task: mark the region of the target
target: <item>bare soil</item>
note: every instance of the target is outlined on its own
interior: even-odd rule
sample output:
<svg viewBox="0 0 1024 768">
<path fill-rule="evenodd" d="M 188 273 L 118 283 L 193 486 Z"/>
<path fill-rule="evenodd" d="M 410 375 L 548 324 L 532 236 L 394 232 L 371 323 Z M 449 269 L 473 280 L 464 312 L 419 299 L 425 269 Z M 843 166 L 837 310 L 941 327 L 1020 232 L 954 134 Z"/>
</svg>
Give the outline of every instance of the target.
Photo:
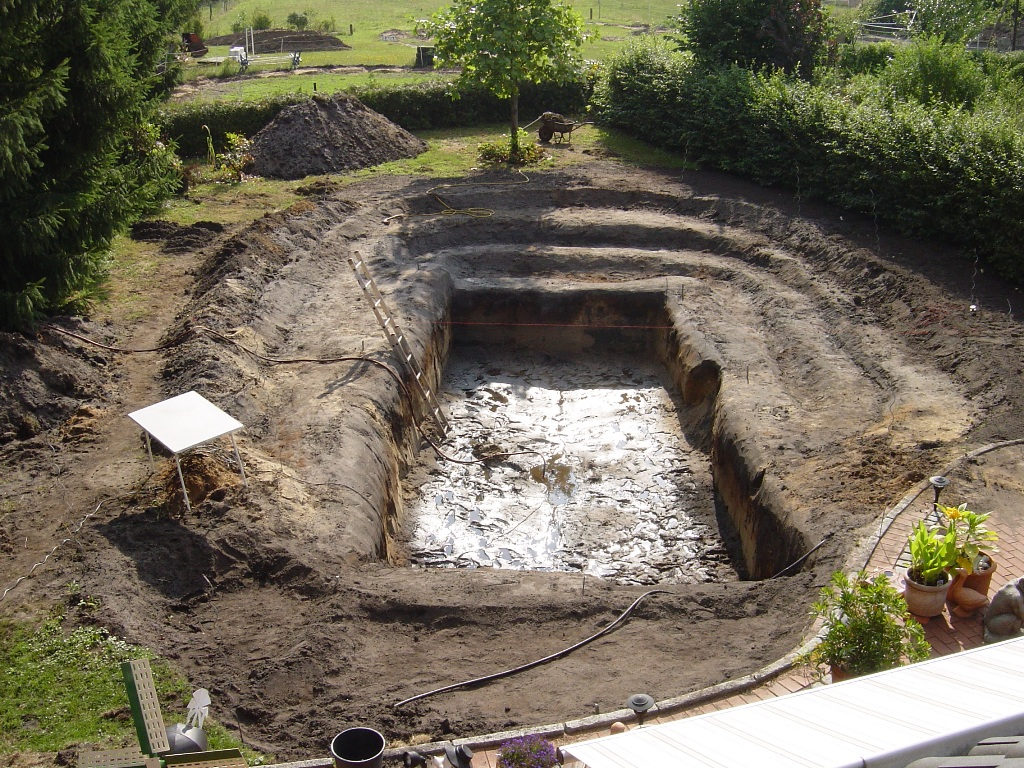
<svg viewBox="0 0 1024 768">
<path fill-rule="evenodd" d="M 712 173 L 662 172 L 595 158 L 573 169 L 532 173 L 529 181 L 483 172 L 440 192 L 451 208 L 490 208 L 491 217 L 443 216 L 430 179 L 380 178 L 337 189 L 325 182 L 310 201 L 237 230 L 210 233 L 205 249 L 165 257 L 142 320 L 63 320 L 58 325 L 120 348 L 167 347 L 159 352 L 124 354 L 82 343 L 51 330 L 0 339 L 2 584 L 11 584 L 64 537 L 71 540 L 0 603 L 3 616 L 38 616 L 76 579 L 100 604 L 95 621 L 175 662 L 194 685 L 210 688 L 217 720 L 240 729 L 247 743 L 287 760 L 324 755 L 331 736 L 353 723 L 379 728 L 391 742 L 471 735 L 612 711 L 640 690 L 662 699 L 742 675 L 782 657 L 801 641 L 816 590 L 908 486 L 975 446 L 1022 435 L 1024 350 L 1019 319 L 1020 295 L 940 244 L 900 240 L 866 220 Z M 409 406 L 391 375 L 359 359 L 314 364 L 312 358 L 393 358 L 345 261 L 349 253 L 363 254 L 419 353 L 435 341 L 452 293 L 488 284 L 511 290 L 656 291 L 722 366 L 721 423 L 760 464 L 758 493 L 770 495 L 808 544 L 826 541 L 795 575 L 773 580 L 671 585 L 645 601 L 620 629 L 566 658 L 489 686 L 438 696 L 396 709 L 395 702 L 423 691 L 541 657 L 605 627 L 644 590 L 574 574 L 410 568 L 404 564 L 401 493 L 385 481 L 420 460 L 406 430 Z M 191 454 L 185 464 L 194 510 L 185 514 L 170 460 L 150 468 L 140 436 L 125 413 L 194 388 L 247 425 L 239 441 L 250 482 L 244 489 L 222 444 Z"/>
<path fill-rule="evenodd" d="M 251 147 L 253 172 L 266 177 L 284 179 L 299 179 L 309 176 L 364 168 L 395 160 L 416 156 L 426 150 L 426 143 L 351 96 L 338 93 L 332 97 L 316 98 L 286 108 L 253 137 Z"/>
</svg>

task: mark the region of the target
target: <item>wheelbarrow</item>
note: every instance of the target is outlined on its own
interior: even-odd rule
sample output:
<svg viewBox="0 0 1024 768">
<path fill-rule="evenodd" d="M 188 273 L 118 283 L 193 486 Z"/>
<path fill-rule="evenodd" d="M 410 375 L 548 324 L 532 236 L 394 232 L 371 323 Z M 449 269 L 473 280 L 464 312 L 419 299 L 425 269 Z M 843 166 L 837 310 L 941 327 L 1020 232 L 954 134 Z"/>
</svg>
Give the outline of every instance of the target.
<svg viewBox="0 0 1024 768">
<path fill-rule="evenodd" d="M 554 143 L 570 143 L 572 132 L 588 123 L 576 123 L 557 113 L 551 112 L 545 112 L 539 117 L 540 125 L 537 132 L 541 143 L 548 143 L 554 141 Z"/>
</svg>

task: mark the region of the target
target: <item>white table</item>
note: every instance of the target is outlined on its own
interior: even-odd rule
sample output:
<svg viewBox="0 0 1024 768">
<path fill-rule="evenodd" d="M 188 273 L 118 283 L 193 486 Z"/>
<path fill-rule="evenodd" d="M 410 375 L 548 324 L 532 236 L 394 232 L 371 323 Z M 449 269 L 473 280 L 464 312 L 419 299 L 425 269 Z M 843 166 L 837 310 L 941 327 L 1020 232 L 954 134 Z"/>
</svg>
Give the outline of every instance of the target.
<svg viewBox="0 0 1024 768">
<path fill-rule="evenodd" d="M 179 454 L 224 435 L 229 435 L 244 485 L 247 487 L 247 480 L 233 433 L 245 426 L 194 391 L 190 391 L 146 407 L 127 415 L 143 429 L 146 436 L 148 454 L 152 463 L 151 438 L 157 440 L 173 454 L 187 509 L 192 511 L 180 464 Z"/>
</svg>

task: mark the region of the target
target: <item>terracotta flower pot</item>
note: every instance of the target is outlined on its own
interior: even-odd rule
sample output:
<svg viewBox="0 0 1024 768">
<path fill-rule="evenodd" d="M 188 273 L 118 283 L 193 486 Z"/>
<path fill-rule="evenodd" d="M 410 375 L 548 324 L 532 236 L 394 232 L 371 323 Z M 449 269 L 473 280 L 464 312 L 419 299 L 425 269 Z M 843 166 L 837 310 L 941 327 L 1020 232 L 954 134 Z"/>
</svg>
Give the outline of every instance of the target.
<svg viewBox="0 0 1024 768">
<path fill-rule="evenodd" d="M 988 604 L 987 596 L 966 586 L 966 582 L 969 577 L 964 570 L 960 569 L 948 592 L 948 600 L 953 606 L 953 613 L 959 617 L 967 617 L 972 615 L 978 610 Z"/>
<path fill-rule="evenodd" d="M 976 571 L 965 578 L 963 586 L 987 597 L 989 590 L 992 577 L 997 569 L 995 560 L 989 555 L 989 565 L 988 569 Z"/>
<path fill-rule="evenodd" d="M 947 577 L 945 582 L 939 585 L 933 586 L 922 585 L 912 580 L 908 573 L 904 579 L 905 588 L 904 595 L 909 611 L 917 617 L 929 618 L 940 615 L 943 611 L 952 581 Z"/>
<path fill-rule="evenodd" d="M 852 676 L 844 669 L 842 667 L 838 667 L 834 665 L 830 665 L 830 672 L 831 682 L 834 683 L 841 682 L 845 680 L 851 679 Z"/>
</svg>

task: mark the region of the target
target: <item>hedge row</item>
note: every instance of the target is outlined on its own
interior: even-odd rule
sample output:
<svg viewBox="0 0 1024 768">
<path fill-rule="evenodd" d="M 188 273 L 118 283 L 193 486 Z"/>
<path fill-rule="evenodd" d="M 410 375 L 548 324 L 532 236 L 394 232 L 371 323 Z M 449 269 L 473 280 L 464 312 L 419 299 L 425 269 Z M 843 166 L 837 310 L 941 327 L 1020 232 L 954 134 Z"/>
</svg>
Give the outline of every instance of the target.
<svg viewBox="0 0 1024 768">
<path fill-rule="evenodd" d="M 420 85 L 385 87 L 376 86 L 353 89 L 351 93 L 368 106 L 409 131 L 499 122 L 509 119 L 509 104 L 481 89 L 465 89 L 457 99 L 445 82 L 432 82 Z M 160 115 L 159 121 L 163 134 L 177 144 L 179 154 L 185 157 L 204 156 L 207 151 L 207 138 L 203 125 L 208 127 L 217 151 L 224 150 L 226 133 L 238 133 L 251 137 L 275 117 L 284 107 L 310 99 L 310 95 L 290 94 L 256 101 L 197 102 L 167 106 Z M 585 109 L 593 89 L 593 83 L 583 77 L 576 81 L 560 85 L 552 83 L 523 86 L 519 102 L 519 114 L 528 122 L 545 110 L 577 115 Z"/>
<path fill-rule="evenodd" d="M 627 131 L 654 144 L 682 152 L 690 161 L 741 174 L 764 184 L 784 186 L 852 209 L 875 214 L 904 233 L 947 240 L 976 251 L 1003 275 L 1018 282 L 1024 278 L 1024 136 L 994 115 L 977 115 L 954 109 L 931 109 L 915 103 L 850 102 L 839 91 L 775 75 L 756 74 L 739 68 L 703 69 L 663 45 L 632 48 L 612 62 L 607 78 L 595 95 L 594 111 L 598 121 Z"/>
</svg>

